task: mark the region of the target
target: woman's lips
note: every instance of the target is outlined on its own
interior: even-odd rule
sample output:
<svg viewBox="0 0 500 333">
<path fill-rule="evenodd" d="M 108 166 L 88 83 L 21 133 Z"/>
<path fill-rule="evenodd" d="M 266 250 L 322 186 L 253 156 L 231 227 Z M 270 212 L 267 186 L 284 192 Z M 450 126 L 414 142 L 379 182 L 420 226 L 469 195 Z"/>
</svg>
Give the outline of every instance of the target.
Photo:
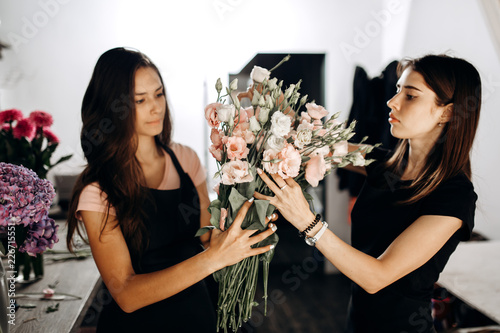
<svg viewBox="0 0 500 333">
<path fill-rule="evenodd" d="M 159 120 L 151 121 L 152 122 L 147 122 L 147 124 L 152 125 L 156 125 L 160 124 L 162 120 L 160 118 Z"/>
<path fill-rule="evenodd" d="M 391 123 L 399 123 L 400 121 L 391 113 L 390 112 L 388 121 Z"/>
</svg>

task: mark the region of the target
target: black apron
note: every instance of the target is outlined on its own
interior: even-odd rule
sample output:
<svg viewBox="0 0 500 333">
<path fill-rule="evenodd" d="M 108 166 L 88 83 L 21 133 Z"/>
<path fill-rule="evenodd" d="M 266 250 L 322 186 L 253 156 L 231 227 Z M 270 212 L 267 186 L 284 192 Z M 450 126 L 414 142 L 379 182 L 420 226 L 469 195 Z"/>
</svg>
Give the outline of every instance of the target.
<svg viewBox="0 0 500 333">
<path fill-rule="evenodd" d="M 188 174 L 184 172 L 173 152 L 167 147 L 163 147 L 170 156 L 180 177 L 181 188 L 173 190 L 163 190 L 149 189 L 155 203 L 148 202 L 144 207 L 148 218 L 145 222 L 149 241 L 146 249 L 140 257 L 129 248 L 135 273 L 142 274 L 161 270 L 179 263 L 201 252 L 202 248 L 199 239 L 194 236 L 200 225 L 200 207 L 198 193 Z M 97 332 L 208 332 L 216 332 L 216 314 L 212 300 L 204 281 L 201 281 L 173 296 L 130 313 L 123 312 L 111 297 L 109 304 L 105 305 L 101 313 L 97 327 Z"/>
</svg>

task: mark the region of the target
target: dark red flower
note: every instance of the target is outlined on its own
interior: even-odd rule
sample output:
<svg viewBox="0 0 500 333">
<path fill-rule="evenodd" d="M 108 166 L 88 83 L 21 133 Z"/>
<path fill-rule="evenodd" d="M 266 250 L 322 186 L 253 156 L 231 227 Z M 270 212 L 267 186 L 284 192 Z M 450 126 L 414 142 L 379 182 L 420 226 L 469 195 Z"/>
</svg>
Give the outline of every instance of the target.
<svg viewBox="0 0 500 333">
<path fill-rule="evenodd" d="M 12 109 L 8 110 L 0 111 L 0 124 L 1 124 L 12 121 L 18 120 L 18 121 L 22 119 L 23 117 L 23 115 L 21 111 L 17 109 Z"/>
<path fill-rule="evenodd" d="M 50 144 L 59 143 L 59 139 L 58 138 L 51 130 L 47 128 L 43 128 L 43 134 L 47 139 L 49 143 Z"/>
<path fill-rule="evenodd" d="M 32 140 L 35 134 L 35 128 L 33 124 L 29 118 L 25 118 L 20 120 L 19 120 L 16 125 L 13 129 L 13 136 L 18 139 L 22 139 L 20 138 L 25 137 L 29 140 Z"/>
<path fill-rule="evenodd" d="M 34 111 L 32 112 L 31 112 L 29 117 L 35 125 L 37 128 L 42 127 L 48 127 L 52 125 L 53 124 L 53 120 L 52 116 L 48 113 L 43 111 Z"/>
</svg>

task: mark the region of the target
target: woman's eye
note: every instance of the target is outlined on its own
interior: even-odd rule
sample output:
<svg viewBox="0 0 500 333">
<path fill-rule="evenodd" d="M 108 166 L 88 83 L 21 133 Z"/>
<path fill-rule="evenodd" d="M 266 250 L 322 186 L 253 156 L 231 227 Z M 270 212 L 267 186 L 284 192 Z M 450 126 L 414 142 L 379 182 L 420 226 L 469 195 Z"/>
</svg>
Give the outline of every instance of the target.
<svg viewBox="0 0 500 333">
<path fill-rule="evenodd" d="M 144 101 L 144 99 L 140 99 L 142 100 L 138 100 L 137 99 L 136 104 L 142 104 Z"/>
<path fill-rule="evenodd" d="M 407 100 L 411 100 L 414 99 L 415 96 L 409 95 L 407 94 L 406 96 Z"/>
<path fill-rule="evenodd" d="M 163 92 L 158 94 L 157 93 L 157 97 L 161 97 L 165 95 L 164 94 Z"/>
</svg>

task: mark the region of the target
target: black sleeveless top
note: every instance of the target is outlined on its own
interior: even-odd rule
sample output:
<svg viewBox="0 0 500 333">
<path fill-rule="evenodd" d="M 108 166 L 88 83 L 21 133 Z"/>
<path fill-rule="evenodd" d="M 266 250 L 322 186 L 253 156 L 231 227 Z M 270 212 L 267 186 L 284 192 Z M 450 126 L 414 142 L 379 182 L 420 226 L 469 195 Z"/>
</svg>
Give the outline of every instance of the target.
<svg viewBox="0 0 500 333">
<path fill-rule="evenodd" d="M 135 274 L 141 274 L 155 272 L 177 264 L 201 252 L 202 248 L 198 238 L 193 237 L 200 226 L 200 207 L 198 193 L 188 174 L 184 172 L 173 152 L 167 147 L 163 147 L 170 156 L 180 177 L 180 189 L 167 190 L 148 189 L 155 202 L 147 202 L 144 207 L 147 217 L 145 223 L 148 240 L 147 247 L 140 256 L 129 248 Z M 204 280 L 168 298 L 137 310 L 131 313 L 127 313 L 121 310 L 114 300 L 110 297 L 110 303 L 105 305 L 99 319 L 96 332 L 216 332 L 216 313 Z"/>
</svg>

